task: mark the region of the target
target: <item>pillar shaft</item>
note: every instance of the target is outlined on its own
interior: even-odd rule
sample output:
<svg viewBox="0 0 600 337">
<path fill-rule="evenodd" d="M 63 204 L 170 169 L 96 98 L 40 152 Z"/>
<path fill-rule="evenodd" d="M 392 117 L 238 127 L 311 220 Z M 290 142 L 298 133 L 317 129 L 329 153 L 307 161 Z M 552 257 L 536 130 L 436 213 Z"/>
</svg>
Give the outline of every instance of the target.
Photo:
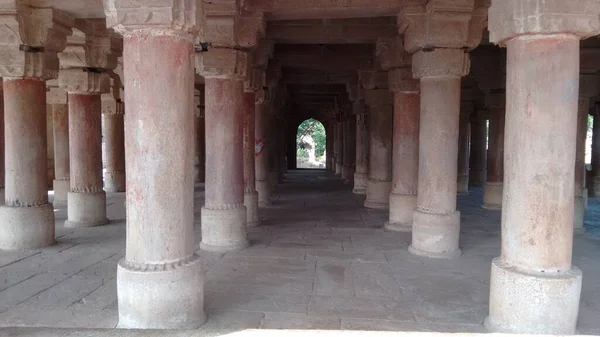
<svg viewBox="0 0 600 337">
<path fill-rule="evenodd" d="M 419 91 L 413 92 L 394 92 L 393 145 L 392 188 L 390 196 L 390 207 L 389 220 L 385 228 L 401 231 L 412 231 L 413 210 L 416 206 L 418 185 L 419 153 L 419 128 L 420 98 Z"/>
<path fill-rule="evenodd" d="M 335 123 L 335 153 L 336 163 L 335 174 L 340 176 L 342 175 L 344 158 L 343 157 L 343 123 L 339 121 Z"/>
<path fill-rule="evenodd" d="M 255 108 L 255 165 L 256 185 L 255 187 L 258 193 L 259 203 L 260 208 L 270 205 L 271 201 L 271 192 L 268 181 L 269 164 L 268 157 L 268 150 L 266 147 L 269 136 L 267 130 L 268 123 L 267 110 L 267 105 L 263 103 L 256 103 Z"/>
<path fill-rule="evenodd" d="M 258 209 L 258 194 L 256 190 L 255 161 L 255 92 L 245 92 L 243 99 L 243 108 L 244 112 L 243 119 L 243 167 L 244 189 L 244 202 L 247 212 L 247 227 L 253 227 L 258 226 L 259 222 Z"/>
<path fill-rule="evenodd" d="M 592 177 L 590 185 L 591 186 L 593 195 L 597 198 L 600 197 L 600 113 L 593 116 L 592 144 L 591 153 Z"/>
<path fill-rule="evenodd" d="M 68 195 L 68 218 L 64 225 L 69 227 L 96 226 L 108 223 L 106 216 L 106 198 L 103 190 L 102 169 L 102 140 L 101 117 L 101 98 L 99 94 L 77 93 L 68 93 L 69 117 L 69 146 L 70 168 L 70 191 Z"/>
<path fill-rule="evenodd" d="M 45 81 L 37 79 L 4 79 L 3 87 L 4 95 L 4 116 L 5 130 L 4 139 L 5 159 L 5 205 L 0 206 L 0 249 L 12 250 L 17 249 L 30 249 L 54 244 L 54 217 L 52 205 L 48 203 L 47 186 L 47 173 L 46 96 Z"/>
<path fill-rule="evenodd" d="M 487 209 L 493 209 L 497 210 L 502 208 L 503 181 L 504 175 L 504 147 L 505 113 L 506 109 L 505 104 L 505 92 L 491 94 L 491 102 L 487 102 L 490 109 L 488 154 L 487 159 L 487 181 L 484 188 L 484 194 L 483 207 Z"/>
<path fill-rule="evenodd" d="M 393 115 L 392 106 L 387 104 L 379 104 L 377 105 L 370 105 L 369 122 L 369 177 L 367 184 L 365 207 L 372 208 L 387 209 L 389 206 L 389 194 L 391 190 L 391 184 L 392 174 L 391 170 L 392 162 L 392 135 Z M 387 95 L 393 95 L 385 90 Z"/>
<path fill-rule="evenodd" d="M 328 170 L 332 170 L 334 158 L 333 153 L 333 128 L 329 125 L 327 126 L 326 133 L 326 169 Z"/>
<path fill-rule="evenodd" d="M 589 97 L 579 97 L 578 104 L 577 120 L 576 143 L 575 161 L 574 170 L 574 232 L 579 234 L 584 232 L 584 217 L 587 195 L 587 190 L 585 187 L 585 146 L 588 128 Z"/>
<path fill-rule="evenodd" d="M 579 37 L 568 34 L 517 36 L 507 41 L 507 84 L 504 171 L 504 192 L 502 216 L 502 241 L 501 256 L 492 262 L 489 316 L 485 326 L 492 331 L 528 333 L 571 334 L 575 332 L 581 287 L 581 272 L 572 266 L 574 175 L 576 144 L 579 55 Z"/>
<path fill-rule="evenodd" d="M 205 121 L 204 112 L 202 107 L 202 112 L 196 120 L 194 124 L 195 128 L 194 134 L 195 152 L 197 164 L 196 173 L 196 181 L 203 183 L 205 182 L 205 164 L 206 158 L 205 135 Z"/>
<path fill-rule="evenodd" d="M 354 186 L 353 193 L 358 194 L 366 194 L 366 186 L 368 177 L 369 153 L 369 136 L 367 120 L 368 116 L 364 111 L 360 111 L 356 116 L 356 159 L 354 179 Z"/>
<path fill-rule="evenodd" d="M 461 112 L 459 121 L 458 162 L 457 193 L 468 194 L 469 172 L 470 144 L 470 128 L 469 115 Z"/>
<path fill-rule="evenodd" d="M 174 35 L 156 35 L 140 32 L 124 35 L 124 85 L 127 90 L 125 105 L 129 108 L 125 117 L 125 132 L 127 222 L 126 255 L 119 263 L 117 282 L 119 313 L 119 326 L 131 328 L 198 328 L 205 320 L 203 305 L 203 284 L 201 262 L 195 254 L 193 225 L 194 210 L 193 181 L 193 86 L 194 80 L 193 45 L 190 39 Z"/>
<path fill-rule="evenodd" d="M 202 239 L 201 248 L 210 251 L 229 251 L 244 248 L 249 244 L 246 238 L 246 209 L 244 205 L 243 133 L 244 108 L 243 103 L 243 81 L 236 79 L 205 78 L 206 134 L 206 170 L 205 205 L 202 210 Z"/>
<path fill-rule="evenodd" d="M 412 244 L 409 249 L 414 254 L 437 258 L 445 258 L 460 255 L 458 244 L 460 228 L 460 213 L 456 211 L 457 185 L 457 167 L 461 77 L 421 77 L 421 94 L 420 117 L 418 187 L 417 206 L 413 215 L 413 227 Z"/>
<path fill-rule="evenodd" d="M 470 167 L 469 178 L 469 183 L 471 186 L 480 187 L 484 185 L 486 180 L 486 153 L 487 131 L 486 120 L 478 116 L 473 118 L 472 116 L 470 130 L 471 135 L 470 158 L 469 163 Z"/>
<path fill-rule="evenodd" d="M 343 177 L 348 184 L 353 184 L 354 174 L 355 170 L 356 150 L 356 139 L 355 141 L 356 133 L 356 120 L 355 116 L 349 116 L 347 120 L 344 123 L 344 158 L 345 160 L 343 170 Z"/>
<path fill-rule="evenodd" d="M 5 152 L 4 117 L 4 102 L 2 86 L 2 82 L 0 82 L 0 205 L 4 205 L 5 191 Z"/>
<path fill-rule="evenodd" d="M 102 114 L 104 122 L 104 131 L 105 153 L 106 162 L 105 183 L 104 189 L 108 192 L 124 192 L 126 188 L 125 177 L 125 156 L 124 133 L 124 107 L 122 102 L 116 102 L 117 106 L 115 113 L 106 113 Z"/>
<path fill-rule="evenodd" d="M 66 204 L 68 191 L 70 190 L 70 169 L 69 146 L 69 127 L 68 108 L 67 104 L 52 104 L 53 122 L 53 130 L 55 178 L 53 183 L 54 195 L 54 204 Z"/>
</svg>

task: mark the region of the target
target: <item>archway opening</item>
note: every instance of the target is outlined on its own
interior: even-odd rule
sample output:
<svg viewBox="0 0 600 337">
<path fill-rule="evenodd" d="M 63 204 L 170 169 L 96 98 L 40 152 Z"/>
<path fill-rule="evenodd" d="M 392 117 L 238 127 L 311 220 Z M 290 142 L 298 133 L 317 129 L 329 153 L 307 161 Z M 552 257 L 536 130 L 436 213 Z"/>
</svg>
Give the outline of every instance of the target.
<svg viewBox="0 0 600 337">
<path fill-rule="evenodd" d="M 298 126 L 296 138 L 296 168 L 313 169 L 325 169 L 326 153 L 326 133 L 325 128 L 322 123 L 315 119 L 311 118 L 304 121 Z"/>
</svg>

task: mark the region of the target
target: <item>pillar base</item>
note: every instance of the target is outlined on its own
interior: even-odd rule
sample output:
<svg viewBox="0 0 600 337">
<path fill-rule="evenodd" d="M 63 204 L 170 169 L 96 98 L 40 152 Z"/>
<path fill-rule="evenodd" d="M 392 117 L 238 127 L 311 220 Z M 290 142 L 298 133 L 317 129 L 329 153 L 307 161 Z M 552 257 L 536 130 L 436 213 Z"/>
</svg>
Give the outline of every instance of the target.
<svg viewBox="0 0 600 337">
<path fill-rule="evenodd" d="M 368 178 L 366 173 L 355 172 L 354 175 L 354 184 L 353 193 L 362 195 L 366 194 L 366 188 L 367 180 Z"/>
<path fill-rule="evenodd" d="M 385 228 L 392 231 L 407 232 L 412 232 L 413 212 L 417 203 L 417 199 L 416 195 L 404 195 L 391 193 L 389 196 L 389 210 L 390 208 L 389 221 L 385 224 Z"/>
<path fill-rule="evenodd" d="M 54 196 L 53 203 L 56 207 L 56 205 L 65 206 L 68 200 L 68 195 L 70 188 L 70 179 L 64 179 L 60 180 L 56 178 L 53 182 L 53 186 Z"/>
<path fill-rule="evenodd" d="M 126 188 L 126 182 L 125 178 L 126 176 L 125 172 L 106 172 L 104 180 L 104 191 L 114 193 L 121 192 L 125 192 Z"/>
<path fill-rule="evenodd" d="M 244 195 L 244 205 L 247 211 L 247 215 L 246 226 L 249 227 L 257 227 L 260 223 L 260 219 L 258 213 L 258 192 L 254 191 L 252 192 L 246 192 Z"/>
<path fill-rule="evenodd" d="M 389 197 L 391 190 L 391 181 L 383 181 L 368 179 L 367 183 L 366 194 L 366 199 L 364 203 L 364 207 L 368 208 L 377 209 L 389 209 Z"/>
<path fill-rule="evenodd" d="M 468 195 L 469 193 L 469 175 L 462 175 L 457 177 L 457 193 L 460 195 Z"/>
<path fill-rule="evenodd" d="M 219 253 L 234 251 L 243 249 L 249 246 L 246 234 L 246 207 L 240 203 L 236 205 L 230 205 L 226 208 L 220 209 L 209 209 L 203 206 L 201 211 L 202 239 L 199 247 L 203 250 L 213 252 L 221 252 Z"/>
<path fill-rule="evenodd" d="M 0 249 L 5 250 L 10 250 L 33 249 L 53 245 L 55 241 L 54 210 L 52 205 L 48 203 L 40 206 L 30 207 L 13 207 L 4 205 L 0 206 Z"/>
<path fill-rule="evenodd" d="M 490 210 L 502 210 L 503 183 L 493 182 L 487 182 L 484 188 L 483 203 L 482 208 Z"/>
<path fill-rule="evenodd" d="M 585 233 L 586 229 L 584 227 L 585 204 L 584 198 L 580 196 L 578 197 L 576 196 L 574 200 L 574 234 L 577 235 Z"/>
<path fill-rule="evenodd" d="M 460 222 L 460 212 L 457 211 L 451 214 L 442 214 L 426 213 L 416 208 L 413 213 L 412 243 L 409 248 L 409 252 L 415 255 L 423 256 L 433 258 L 454 258 L 461 255 L 461 251 L 459 248 Z"/>
<path fill-rule="evenodd" d="M 256 180 L 256 186 L 255 188 L 258 194 L 258 203 L 259 207 L 267 207 L 271 205 L 271 191 L 267 180 Z"/>
<path fill-rule="evenodd" d="M 582 275 L 581 271 L 575 267 L 568 271 L 559 274 L 539 273 L 531 274 L 520 271 L 513 267 L 506 265 L 499 257 L 492 261 L 490 288 L 489 315 L 483 324 L 489 332 L 531 334 L 546 334 L 559 335 L 576 333 L 576 326 L 581 293 Z"/>
<path fill-rule="evenodd" d="M 119 317 L 118 328 L 129 329 L 196 329 L 206 322 L 206 317 L 203 307 L 203 285 L 202 262 L 195 254 L 189 258 L 178 262 L 158 265 L 150 265 L 134 266 L 128 263 L 123 259 L 118 263 L 117 276 L 118 309 Z"/>
<path fill-rule="evenodd" d="M 110 222 L 106 217 L 106 196 L 105 192 L 87 193 L 68 192 L 68 217 L 65 223 L 65 227 L 90 227 L 108 224 Z"/>
</svg>

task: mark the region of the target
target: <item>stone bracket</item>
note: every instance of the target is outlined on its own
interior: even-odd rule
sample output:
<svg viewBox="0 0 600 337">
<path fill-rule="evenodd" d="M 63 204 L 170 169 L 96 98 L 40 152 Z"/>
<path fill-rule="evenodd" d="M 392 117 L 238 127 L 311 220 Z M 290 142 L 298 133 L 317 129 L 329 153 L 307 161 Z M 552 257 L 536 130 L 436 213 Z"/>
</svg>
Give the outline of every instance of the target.
<svg viewBox="0 0 600 337">
<path fill-rule="evenodd" d="M 212 48 L 205 52 L 196 53 L 196 70 L 198 74 L 204 77 L 221 78 L 232 78 L 243 79 L 247 76 L 248 62 L 248 55 L 246 52 L 239 50 L 227 48 Z"/>
<path fill-rule="evenodd" d="M 83 93 L 96 94 L 109 93 L 111 84 L 110 77 L 107 72 L 92 72 L 88 71 L 84 68 L 72 68 L 61 70 L 59 74 L 59 87 L 64 90 L 71 93 Z"/>
<path fill-rule="evenodd" d="M 469 55 L 464 49 L 447 49 L 439 48 L 428 52 L 421 50 L 415 53 L 412 60 L 413 61 L 412 68 L 414 78 L 433 77 L 461 77 L 465 76 L 469 73 L 470 61 Z"/>
</svg>

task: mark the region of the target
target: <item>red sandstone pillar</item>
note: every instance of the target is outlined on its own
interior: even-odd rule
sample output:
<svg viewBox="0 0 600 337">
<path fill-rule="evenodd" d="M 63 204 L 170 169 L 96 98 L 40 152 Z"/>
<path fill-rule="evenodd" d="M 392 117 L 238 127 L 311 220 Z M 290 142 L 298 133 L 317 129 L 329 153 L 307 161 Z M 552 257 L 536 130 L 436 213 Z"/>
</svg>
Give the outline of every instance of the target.
<svg viewBox="0 0 600 337">
<path fill-rule="evenodd" d="M 244 203 L 247 212 L 246 223 L 247 227 L 255 227 L 259 225 L 258 206 L 258 194 L 255 188 L 256 185 L 255 174 L 255 91 L 244 92 L 243 103 L 243 166 L 244 188 Z"/>
<path fill-rule="evenodd" d="M 101 101 L 100 93 L 90 92 L 68 92 L 69 120 L 69 145 L 70 167 L 70 190 L 68 194 L 68 218 L 64 226 L 71 227 L 85 227 L 103 225 L 109 222 L 106 216 L 106 196 L 103 190 L 102 171 L 102 158 Z"/>
<path fill-rule="evenodd" d="M 417 203 L 419 152 L 419 123 L 420 105 L 419 82 L 412 79 L 412 74 L 410 68 L 398 68 L 390 71 L 390 86 L 394 92 L 393 146 L 392 185 L 392 190 L 389 197 L 389 220 L 384 227 L 389 230 L 407 232 L 412 231 L 413 213 Z"/>
<path fill-rule="evenodd" d="M 336 158 L 335 167 L 335 176 L 342 176 L 343 166 L 343 127 L 342 122 L 338 120 L 335 124 L 335 160 Z"/>
<path fill-rule="evenodd" d="M 271 204 L 271 192 L 268 181 L 268 151 L 266 147 L 267 139 L 268 135 L 267 130 L 267 106 L 262 98 L 256 101 L 255 112 L 255 162 L 256 188 L 258 195 L 258 199 L 259 207 L 265 207 Z"/>
<path fill-rule="evenodd" d="M 244 105 L 243 98 L 243 82 L 239 77 L 221 78 L 205 76 L 206 136 L 206 167 L 205 204 L 202 210 L 202 240 L 200 247 L 207 251 L 225 252 L 242 249 L 248 246 L 248 241 L 246 237 L 246 208 L 244 204 L 243 132 Z M 238 58 L 246 55 L 241 52 L 232 50 Z"/>
<path fill-rule="evenodd" d="M 600 111 L 595 111 L 593 118 L 592 145 L 591 154 L 592 178 L 590 184 L 592 187 L 592 193 L 595 198 L 600 198 Z"/>
<path fill-rule="evenodd" d="M 487 131 L 486 120 L 480 116 L 473 115 L 471 116 L 470 131 L 471 135 L 470 156 L 469 164 L 470 168 L 469 173 L 469 185 L 477 187 L 483 186 L 486 180 L 486 155 Z"/>
<path fill-rule="evenodd" d="M 576 149 L 578 91 L 579 87 L 579 38 L 597 34 L 590 28 L 599 26 L 598 14 L 587 13 L 586 9 L 596 5 L 594 1 L 578 1 L 578 6 L 563 6 L 547 3 L 539 3 L 535 6 L 523 6 L 520 0 L 494 0 L 489 12 L 490 26 L 490 41 L 507 45 L 507 70 L 503 207 L 502 212 L 502 237 L 501 256 L 493 260 L 491 270 L 489 315 L 485 323 L 487 330 L 500 332 L 547 334 L 575 334 L 580 299 L 582 275 L 580 270 L 572 265 L 574 202 L 574 168 Z M 522 18 L 541 18 L 549 13 L 554 17 L 552 21 L 539 21 L 533 26 Z"/>
<path fill-rule="evenodd" d="M 505 119 L 506 104 L 505 102 L 506 96 L 505 92 L 495 92 L 489 94 L 487 98 L 487 105 L 490 110 L 489 131 L 489 140 L 487 162 L 487 181 L 484 188 L 483 203 L 482 208 L 493 210 L 500 210 L 502 206 L 504 167 L 504 141 Z"/>
<path fill-rule="evenodd" d="M 45 81 L 40 79 L 10 79 L 5 77 L 3 85 L 4 99 L 4 114 L 5 132 L 4 136 L 5 162 L 5 204 L 0 207 L 0 249 L 12 250 L 23 249 L 31 249 L 54 244 L 54 218 L 53 207 L 48 201 L 47 189 L 46 126 L 46 92 Z"/>
<path fill-rule="evenodd" d="M 367 182 L 366 195 L 364 206 L 368 208 L 385 209 L 389 208 L 389 196 L 391 191 L 392 169 L 392 139 L 393 111 L 393 94 L 386 89 L 365 90 L 366 104 L 370 107 L 369 116 L 369 143 L 370 147 L 369 154 L 369 178 Z"/>
<path fill-rule="evenodd" d="M 4 102 L 3 95 L 2 84 L 0 81 L 0 206 L 4 204 L 5 192 L 5 156 L 4 151 L 5 153 L 4 117 Z"/>
<path fill-rule="evenodd" d="M 120 100 L 116 100 L 112 102 L 103 102 L 103 104 L 115 104 L 115 109 L 105 109 L 102 115 L 104 123 L 104 137 L 105 147 L 106 169 L 104 177 L 104 190 L 108 192 L 125 192 L 126 188 L 125 169 L 125 156 L 124 133 L 124 103 Z"/>
<path fill-rule="evenodd" d="M 458 142 L 461 88 L 461 77 L 468 73 L 469 55 L 462 49 L 436 49 L 430 52 L 418 51 L 413 56 L 413 73 L 416 78 L 420 78 L 421 90 L 419 145 L 419 168 L 417 206 L 413 215 L 412 243 L 408 250 L 413 254 L 435 258 L 449 258 L 459 256 L 461 252 L 459 248 L 460 214 L 456 209 L 457 193 L 457 174 Z"/>
<path fill-rule="evenodd" d="M 54 197 L 53 201 L 55 205 L 66 205 L 68 193 L 70 189 L 70 170 L 69 147 L 69 127 L 68 108 L 67 104 L 52 104 L 53 118 L 53 131 L 54 152 L 55 178 L 53 182 Z"/>
<path fill-rule="evenodd" d="M 356 158 L 353 193 L 358 194 L 366 194 L 366 187 L 368 176 L 368 169 L 369 161 L 368 157 L 369 149 L 369 136 L 367 120 L 368 116 L 365 110 L 364 101 L 354 101 L 354 111 L 356 115 Z"/>
<path fill-rule="evenodd" d="M 461 104 L 461 110 L 459 120 L 458 159 L 457 194 L 468 194 L 469 192 L 468 186 L 469 182 L 470 134 L 470 122 L 469 122 L 471 107 L 473 103 L 469 101 L 463 101 Z"/>
</svg>

